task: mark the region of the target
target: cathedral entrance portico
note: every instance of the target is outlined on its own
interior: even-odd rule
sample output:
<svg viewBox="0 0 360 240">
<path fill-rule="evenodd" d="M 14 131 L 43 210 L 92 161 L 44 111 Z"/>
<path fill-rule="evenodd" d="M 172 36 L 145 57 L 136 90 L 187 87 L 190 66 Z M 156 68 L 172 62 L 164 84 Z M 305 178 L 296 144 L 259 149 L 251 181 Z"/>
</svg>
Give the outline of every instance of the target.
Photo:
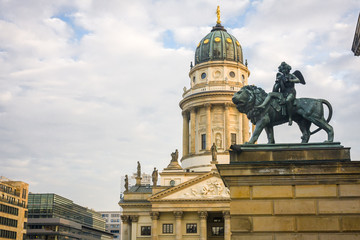
<svg viewBox="0 0 360 240">
<path fill-rule="evenodd" d="M 217 240 L 230 240 L 230 218 L 229 211 L 207 211 L 204 207 L 204 210 L 195 212 L 193 211 L 183 211 L 183 209 L 174 209 L 174 211 L 168 212 L 151 212 L 152 226 L 151 239 L 156 240 L 164 238 L 170 238 L 178 240 L 183 239 Z"/>
</svg>

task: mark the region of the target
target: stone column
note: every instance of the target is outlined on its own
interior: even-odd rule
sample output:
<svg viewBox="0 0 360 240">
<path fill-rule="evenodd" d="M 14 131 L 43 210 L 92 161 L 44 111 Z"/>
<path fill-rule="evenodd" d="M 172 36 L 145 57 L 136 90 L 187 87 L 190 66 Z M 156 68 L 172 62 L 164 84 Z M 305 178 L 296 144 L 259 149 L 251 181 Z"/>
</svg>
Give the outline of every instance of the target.
<svg viewBox="0 0 360 240">
<path fill-rule="evenodd" d="M 182 112 L 183 120 L 183 157 L 189 154 L 189 118 L 187 110 Z"/>
<path fill-rule="evenodd" d="M 129 232 L 129 220 L 130 220 L 129 216 L 126 215 L 122 215 L 121 217 L 122 223 L 122 231 L 121 236 L 122 240 L 129 240 L 130 237 Z"/>
<path fill-rule="evenodd" d="M 231 239 L 231 235 L 230 218 L 230 211 L 223 211 L 224 223 L 224 240 L 229 240 Z"/>
<path fill-rule="evenodd" d="M 247 142 L 249 139 L 249 121 L 246 115 L 244 114 L 242 114 L 243 118 L 242 116 L 243 126 L 243 142 Z"/>
<path fill-rule="evenodd" d="M 176 238 L 174 239 L 178 240 L 181 240 L 182 238 L 182 218 L 183 212 L 181 211 L 174 211 L 175 221 L 176 221 L 175 226 L 175 230 Z"/>
<path fill-rule="evenodd" d="M 236 144 L 242 144 L 244 143 L 243 138 L 243 120 L 242 113 L 239 112 L 238 115 L 239 124 L 238 125 L 239 129 L 238 133 L 239 135 L 238 140 L 239 138 L 239 143 Z"/>
<path fill-rule="evenodd" d="M 225 148 L 226 150 L 230 148 L 231 142 L 230 125 L 230 115 L 229 113 L 230 103 L 225 103 Z"/>
<path fill-rule="evenodd" d="M 130 218 L 132 223 L 131 224 L 131 240 L 136 240 L 137 236 L 137 226 L 138 218 L 140 217 L 136 216 L 131 216 Z"/>
<path fill-rule="evenodd" d="M 192 108 L 190 112 L 191 131 L 191 137 L 190 152 L 191 154 L 195 154 L 195 145 L 196 135 L 195 137 L 196 132 L 196 128 L 195 123 L 196 125 L 196 119 L 195 108 Z"/>
<path fill-rule="evenodd" d="M 206 112 L 206 150 L 209 151 L 210 151 L 212 145 L 211 140 L 211 104 L 207 103 L 205 104 L 204 104 Z"/>
<path fill-rule="evenodd" d="M 151 230 L 152 240 L 158 240 L 158 224 L 159 214 L 160 216 L 159 212 L 151 212 L 150 214 L 152 221 L 152 228 Z"/>
<path fill-rule="evenodd" d="M 200 236 L 200 240 L 207 240 L 207 219 L 208 213 L 205 211 L 201 211 L 199 212 L 198 212 L 200 219 L 200 232 L 199 230 Z"/>
</svg>

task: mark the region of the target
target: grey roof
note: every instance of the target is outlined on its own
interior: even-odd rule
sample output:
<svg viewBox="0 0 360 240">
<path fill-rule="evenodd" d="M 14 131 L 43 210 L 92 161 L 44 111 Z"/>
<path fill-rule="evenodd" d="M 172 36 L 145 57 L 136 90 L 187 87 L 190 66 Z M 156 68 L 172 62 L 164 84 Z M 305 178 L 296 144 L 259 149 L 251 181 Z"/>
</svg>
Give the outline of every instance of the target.
<svg viewBox="0 0 360 240">
<path fill-rule="evenodd" d="M 136 186 L 131 186 L 129 190 L 129 192 L 136 193 L 134 192 L 139 193 L 152 193 L 152 186 L 148 185 L 134 185 Z"/>
</svg>

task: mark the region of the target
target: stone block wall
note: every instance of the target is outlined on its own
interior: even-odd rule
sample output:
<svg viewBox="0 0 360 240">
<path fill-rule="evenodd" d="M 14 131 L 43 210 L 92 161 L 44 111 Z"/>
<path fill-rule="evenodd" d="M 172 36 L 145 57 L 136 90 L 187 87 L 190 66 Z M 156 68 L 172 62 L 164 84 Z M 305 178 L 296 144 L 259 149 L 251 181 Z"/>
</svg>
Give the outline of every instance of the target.
<svg viewBox="0 0 360 240">
<path fill-rule="evenodd" d="M 286 239 L 312 239 L 316 240 L 339 239 L 360 239 L 360 184 L 321 184 L 317 185 L 310 185 L 248 186 L 230 186 L 231 200 L 230 206 L 232 239 L 240 240 L 244 239 L 251 240 L 262 240 L 269 239 L 273 240 Z"/>
<path fill-rule="evenodd" d="M 334 143 L 330 146 L 323 145 L 313 146 L 279 145 L 275 150 L 269 147 L 240 145 L 242 149 L 236 150 L 232 153 L 234 161 L 227 164 L 216 165 L 225 184 L 230 190 L 231 240 L 349 240 L 360 240 L 360 161 L 350 161 L 349 154 L 339 154 L 348 150 Z M 293 152 L 303 152 L 304 158 L 287 160 L 287 156 L 293 156 Z M 248 156 L 257 156 L 257 152 L 263 157 L 258 162 Z M 337 159 L 332 159 L 334 150 L 341 152 L 335 156 L 344 156 Z M 281 161 L 276 161 L 273 156 L 281 153 Z M 319 155 L 323 156 L 319 161 Z"/>
</svg>

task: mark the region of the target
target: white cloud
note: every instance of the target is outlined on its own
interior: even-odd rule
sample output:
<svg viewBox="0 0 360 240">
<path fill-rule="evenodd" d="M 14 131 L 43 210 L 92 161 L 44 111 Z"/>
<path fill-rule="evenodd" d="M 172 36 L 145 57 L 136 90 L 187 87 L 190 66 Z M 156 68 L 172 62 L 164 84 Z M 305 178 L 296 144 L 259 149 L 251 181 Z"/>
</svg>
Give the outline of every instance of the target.
<svg viewBox="0 0 360 240">
<path fill-rule="evenodd" d="M 182 124 L 181 111 L 178 106 L 184 86 L 189 87 L 188 73 L 196 45 L 210 30 L 216 21 L 216 6 L 220 4 L 222 11 L 222 24 L 241 42 L 251 73 L 249 83 L 261 86 L 267 91 L 271 90 L 278 65 L 284 61 L 303 72 L 308 85 L 298 87 L 298 96 L 319 97 L 329 99 L 334 108 L 335 139 L 352 148 L 352 158 L 360 158 L 360 142 L 352 132 L 358 132 L 357 114 L 359 107 L 356 100 L 359 94 L 360 58 L 354 57 L 350 50 L 359 9 L 357 0 L 319 2 L 309 1 L 245 1 L 124 1 L 27 1 L 0 1 L 0 69 L 0 174 L 16 180 L 28 181 L 32 192 L 54 192 L 69 198 L 82 205 L 100 210 L 115 210 L 120 192 L 120 176 L 136 172 L 136 162 L 141 161 L 144 171 L 150 173 L 155 165 L 160 170 L 168 165 L 171 153 L 178 147 L 181 153 Z M 277 142 L 300 142 L 300 133 L 296 127 L 275 128 Z M 164 34 L 167 30 L 173 34 L 170 44 L 173 48 L 165 45 Z M 313 137 L 312 141 L 322 141 L 326 137 L 320 134 Z"/>
</svg>

